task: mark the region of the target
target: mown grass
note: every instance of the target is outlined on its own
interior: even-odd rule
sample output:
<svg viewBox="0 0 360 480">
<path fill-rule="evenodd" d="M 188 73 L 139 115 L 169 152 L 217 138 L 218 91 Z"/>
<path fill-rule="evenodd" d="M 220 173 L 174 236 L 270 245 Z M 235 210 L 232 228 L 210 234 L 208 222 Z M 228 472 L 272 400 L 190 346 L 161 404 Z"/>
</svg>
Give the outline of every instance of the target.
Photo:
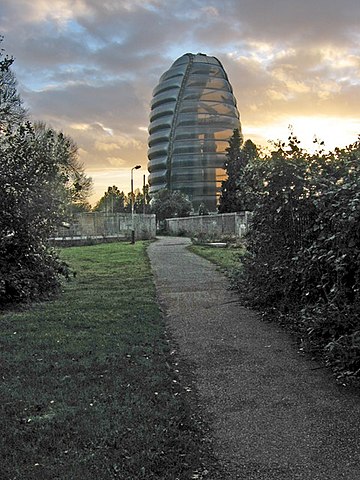
<svg viewBox="0 0 360 480">
<path fill-rule="evenodd" d="M 76 272 L 76 277 L 64 286 L 64 293 L 59 299 L 34 306 L 27 311 L 2 313 L 0 317 L 0 343 L 2 364 L 1 401 L 1 477 L 5 479 L 93 480 L 118 479 L 128 480 L 147 479 L 177 479 L 199 478 L 205 454 L 201 442 L 202 428 L 193 410 L 190 389 L 180 381 L 166 334 L 163 319 L 156 302 L 153 282 L 144 242 L 138 242 L 134 245 L 120 243 L 64 249 L 60 254 Z"/>
<path fill-rule="evenodd" d="M 245 251 L 243 247 L 234 247 L 220 248 L 211 246 L 194 244 L 189 247 L 189 250 L 207 259 L 218 266 L 227 273 L 229 273 L 234 269 L 239 267 L 241 258 Z"/>
</svg>

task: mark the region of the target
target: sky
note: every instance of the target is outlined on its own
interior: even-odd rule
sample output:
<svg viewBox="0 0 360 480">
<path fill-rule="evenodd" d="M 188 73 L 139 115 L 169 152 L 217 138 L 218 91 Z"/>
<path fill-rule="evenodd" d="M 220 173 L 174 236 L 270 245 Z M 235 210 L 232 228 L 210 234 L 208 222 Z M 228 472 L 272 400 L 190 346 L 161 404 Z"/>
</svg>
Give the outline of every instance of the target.
<svg viewBox="0 0 360 480">
<path fill-rule="evenodd" d="M 161 76 L 177 58 L 186 53 L 204 53 L 218 58 L 226 70 L 237 101 L 244 137 L 262 146 L 270 146 L 270 141 L 287 140 L 290 124 L 304 147 L 311 151 L 314 137 L 324 142 L 327 150 L 355 143 L 360 132 L 360 0 L 51 0 L 0 0 L 0 34 L 4 36 L 2 47 L 15 58 L 14 69 L 18 82 L 18 88 L 33 121 L 40 120 L 70 136 L 76 143 L 87 174 L 94 179 L 93 205 L 109 186 L 116 185 L 127 194 L 130 190 L 130 170 L 139 163 L 142 168 L 134 171 L 134 187 L 141 187 L 147 171 L 147 146 L 150 105 L 153 91 Z"/>
</svg>

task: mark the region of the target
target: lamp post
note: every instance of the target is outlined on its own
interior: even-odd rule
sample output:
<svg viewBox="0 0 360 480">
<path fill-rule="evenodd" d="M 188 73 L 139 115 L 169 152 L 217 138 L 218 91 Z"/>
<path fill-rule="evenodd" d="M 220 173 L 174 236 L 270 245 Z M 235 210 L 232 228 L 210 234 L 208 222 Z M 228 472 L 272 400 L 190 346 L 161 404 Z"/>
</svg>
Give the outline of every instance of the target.
<svg viewBox="0 0 360 480">
<path fill-rule="evenodd" d="M 141 165 L 137 165 L 131 168 L 131 222 L 132 226 L 131 235 L 131 243 L 134 244 L 135 242 L 135 238 L 134 219 L 134 205 L 133 178 L 133 170 L 141 168 Z"/>
</svg>

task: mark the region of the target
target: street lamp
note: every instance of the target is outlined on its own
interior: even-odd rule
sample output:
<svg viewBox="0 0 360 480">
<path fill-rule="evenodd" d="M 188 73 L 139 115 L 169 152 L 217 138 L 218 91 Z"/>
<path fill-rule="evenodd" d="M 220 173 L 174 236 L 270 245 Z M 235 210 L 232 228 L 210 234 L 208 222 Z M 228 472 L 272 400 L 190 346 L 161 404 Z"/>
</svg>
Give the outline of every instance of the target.
<svg viewBox="0 0 360 480">
<path fill-rule="evenodd" d="M 131 168 L 131 221 L 132 225 L 131 236 L 131 243 L 134 244 L 135 242 L 135 238 L 134 219 L 134 202 L 133 183 L 133 170 L 141 168 L 141 165 L 137 165 Z"/>
</svg>

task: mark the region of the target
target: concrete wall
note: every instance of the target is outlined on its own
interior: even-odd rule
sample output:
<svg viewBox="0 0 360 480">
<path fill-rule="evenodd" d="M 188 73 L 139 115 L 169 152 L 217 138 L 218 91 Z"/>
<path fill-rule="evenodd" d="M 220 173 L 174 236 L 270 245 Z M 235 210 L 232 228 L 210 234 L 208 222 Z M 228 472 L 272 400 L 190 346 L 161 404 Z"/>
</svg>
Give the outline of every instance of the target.
<svg viewBox="0 0 360 480">
<path fill-rule="evenodd" d="M 116 238 L 131 239 L 132 221 L 132 214 L 92 212 L 90 213 L 84 213 L 74 214 L 70 222 L 70 228 L 59 227 L 55 236 L 59 239 L 67 238 Z M 155 215 L 151 214 L 144 215 L 142 214 L 134 214 L 134 227 L 136 239 L 148 239 L 156 237 L 156 222 Z"/>
<path fill-rule="evenodd" d="M 179 218 L 166 219 L 166 228 L 169 233 L 175 235 L 200 236 L 208 237 L 212 239 L 220 239 L 226 237 L 230 237 L 241 238 L 247 231 L 251 216 L 251 212 L 241 212 L 237 213 L 217 214 L 212 215 L 194 216 Z"/>
</svg>

